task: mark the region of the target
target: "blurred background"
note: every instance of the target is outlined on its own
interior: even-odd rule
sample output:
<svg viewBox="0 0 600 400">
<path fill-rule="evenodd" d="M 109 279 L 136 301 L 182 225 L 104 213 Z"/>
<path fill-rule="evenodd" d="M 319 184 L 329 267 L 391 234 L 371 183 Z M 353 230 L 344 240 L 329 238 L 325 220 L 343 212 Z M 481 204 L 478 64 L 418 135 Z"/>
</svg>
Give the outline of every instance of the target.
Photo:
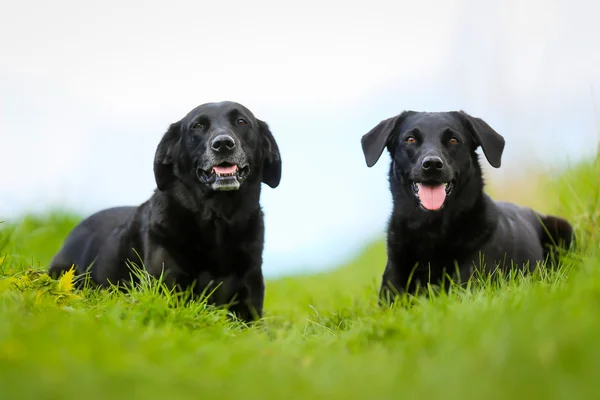
<svg viewBox="0 0 600 400">
<path fill-rule="evenodd" d="M 436 111 L 461 109 L 484 119 L 507 139 L 502 168 L 493 171 L 482 157 L 489 182 L 520 179 L 523 170 L 550 171 L 595 153 L 600 131 L 600 2 L 592 0 L 498 0 L 325 2 L 308 0 L 296 3 L 269 1 L 115 1 L 89 2 L 57 0 L 52 2 L 36 1 L 2 2 L 0 17 L 0 219 L 11 221 L 23 214 L 59 208 L 85 215 L 106 207 L 144 202 L 155 188 L 152 166 L 155 148 L 168 126 L 200 103 L 227 100 L 241 102 L 271 126 L 283 156 L 283 178 L 277 190 L 264 187 L 261 201 L 266 214 L 265 275 L 270 276 L 318 270 L 354 257 L 368 242 L 383 235 L 391 207 L 386 175 L 389 159 L 386 153 L 372 169 L 366 168 L 359 138 L 380 121 L 406 109 Z"/>
</svg>

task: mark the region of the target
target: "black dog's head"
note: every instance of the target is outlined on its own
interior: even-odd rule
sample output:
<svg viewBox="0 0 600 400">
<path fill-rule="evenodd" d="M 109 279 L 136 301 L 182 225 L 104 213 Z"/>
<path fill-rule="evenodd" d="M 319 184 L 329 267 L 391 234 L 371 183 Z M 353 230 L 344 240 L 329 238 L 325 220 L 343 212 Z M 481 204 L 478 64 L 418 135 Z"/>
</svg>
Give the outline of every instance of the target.
<svg viewBox="0 0 600 400">
<path fill-rule="evenodd" d="M 266 123 L 258 119 L 243 105 L 234 102 L 204 103 L 191 111 L 182 119 L 171 125 L 159 144 L 155 155 L 154 168 L 156 182 L 159 190 L 164 191 L 175 181 L 183 182 L 187 187 L 198 185 L 203 192 L 212 191 L 236 191 L 247 181 L 263 182 L 273 188 L 278 187 L 281 176 L 281 159 L 278 146 Z"/>
<path fill-rule="evenodd" d="M 450 112 L 422 112 L 406 111 L 401 114 L 383 121 L 362 137 L 362 146 L 368 168 L 372 167 L 381 156 L 383 149 L 387 147 L 392 159 L 390 180 L 393 184 L 402 186 L 421 207 L 428 211 L 436 211 L 442 209 L 461 188 L 466 185 L 474 170 L 479 168 L 476 150 L 480 145 L 488 161 L 494 168 L 499 168 L 505 143 L 503 138 L 482 120 L 471 116 L 462 111 Z"/>
</svg>

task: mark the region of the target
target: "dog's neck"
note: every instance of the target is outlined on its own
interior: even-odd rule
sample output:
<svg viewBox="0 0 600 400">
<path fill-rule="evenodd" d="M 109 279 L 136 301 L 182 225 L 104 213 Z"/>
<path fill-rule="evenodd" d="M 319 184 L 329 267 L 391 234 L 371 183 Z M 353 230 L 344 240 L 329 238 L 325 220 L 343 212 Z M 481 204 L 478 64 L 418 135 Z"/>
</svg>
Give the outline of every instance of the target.
<svg viewBox="0 0 600 400">
<path fill-rule="evenodd" d="M 181 183 L 175 184 L 166 191 L 162 192 L 157 190 L 154 195 L 152 200 L 158 211 L 166 217 L 187 224 L 191 223 L 202 224 L 214 220 L 218 220 L 230 224 L 244 223 L 261 210 L 259 202 L 261 190 L 260 182 L 246 182 L 238 191 L 220 192 L 204 192 L 194 187 L 190 188 Z"/>
</svg>

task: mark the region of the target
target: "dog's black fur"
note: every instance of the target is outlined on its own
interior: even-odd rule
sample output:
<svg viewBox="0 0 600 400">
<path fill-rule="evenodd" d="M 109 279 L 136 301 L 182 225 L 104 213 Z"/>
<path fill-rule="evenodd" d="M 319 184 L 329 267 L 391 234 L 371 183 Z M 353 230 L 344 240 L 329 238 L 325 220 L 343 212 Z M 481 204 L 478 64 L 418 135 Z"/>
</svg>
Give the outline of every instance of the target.
<svg viewBox="0 0 600 400">
<path fill-rule="evenodd" d="M 154 169 L 157 188 L 149 200 L 137 207 L 118 207 L 101 211 L 85 219 L 69 234 L 63 246 L 51 262 L 48 272 L 55 278 L 75 264 L 77 273 L 89 272 L 92 281 L 101 285 L 130 282 L 133 277 L 127 263 L 139 261 L 136 251 L 149 274 L 158 277 L 162 272 L 167 283 L 185 289 L 194 284 L 194 292 L 211 291 L 220 284 L 210 299 L 213 304 L 222 305 L 233 302 L 230 310 L 243 320 L 248 321 L 263 317 L 264 284 L 262 272 L 262 256 L 264 237 L 263 213 L 259 203 L 262 181 L 272 188 L 279 186 L 281 175 L 281 159 L 278 146 L 266 123 L 258 119 L 243 105 L 232 102 L 203 104 L 192 110 L 181 120 L 172 124 L 158 145 L 155 156 Z M 227 168 L 236 172 L 217 174 L 218 168 Z"/>
<path fill-rule="evenodd" d="M 493 274 L 513 267 L 518 270 L 533 271 L 538 261 L 554 258 L 556 245 L 568 250 L 575 241 L 572 225 L 560 217 L 543 215 L 531 209 L 504 202 L 494 202 L 484 191 L 484 182 L 476 150 L 480 145 L 489 163 L 499 169 L 505 140 L 485 122 L 462 111 L 428 113 L 424 112 L 406 111 L 396 116 L 382 121 L 361 138 L 362 146 L 368 168 L 373 167 L 387 146 L 392 159 L 389 170 L 389 182 L 393 200 L 393 208 L 387 231 L 387 261 L 380 290 L 380 302 L 390 302 L 395 295 L 405 292 L 414 293 L 426 283 L 443 285 L 447 278 L 464 283 L 476 272 Z M 431 188 L 446 183 L 445 199 L 440 209 L 433 208 L 419 197 L 421 184 Z"/>
</svg>

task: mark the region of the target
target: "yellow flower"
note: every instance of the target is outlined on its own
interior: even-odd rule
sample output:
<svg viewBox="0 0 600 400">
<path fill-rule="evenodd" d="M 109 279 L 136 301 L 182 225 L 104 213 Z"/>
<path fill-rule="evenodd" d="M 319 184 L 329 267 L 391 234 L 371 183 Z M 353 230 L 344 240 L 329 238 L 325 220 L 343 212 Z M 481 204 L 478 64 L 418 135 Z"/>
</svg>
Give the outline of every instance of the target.
<svg viewBox="0 0 600 400">
<path fill-rule="evenodd" d="M 59 279 L 58 286 L 59 291 L 64 293 L 68 293 L 73 289 L 74 283 L 73 285 L 74 276 L 75 272 L 74 265 L 73 265 L 70 270 L 63 274 L 63 276 Z"/>
<path fill-rule="evenodd" d="M 0 292 L 6 292 L 12 290 L 16 288 L 17 279 L 13 277 L 7 277 L 9 278 L 1 279 L 0 282 Z"/>
<path fill-rule="evenodd" d="M 35 303 L 37 305 L 41 304 L 43 297 L 44 293 L 40 290 L 38 290 L 36 294 Z"/>
</svg>

